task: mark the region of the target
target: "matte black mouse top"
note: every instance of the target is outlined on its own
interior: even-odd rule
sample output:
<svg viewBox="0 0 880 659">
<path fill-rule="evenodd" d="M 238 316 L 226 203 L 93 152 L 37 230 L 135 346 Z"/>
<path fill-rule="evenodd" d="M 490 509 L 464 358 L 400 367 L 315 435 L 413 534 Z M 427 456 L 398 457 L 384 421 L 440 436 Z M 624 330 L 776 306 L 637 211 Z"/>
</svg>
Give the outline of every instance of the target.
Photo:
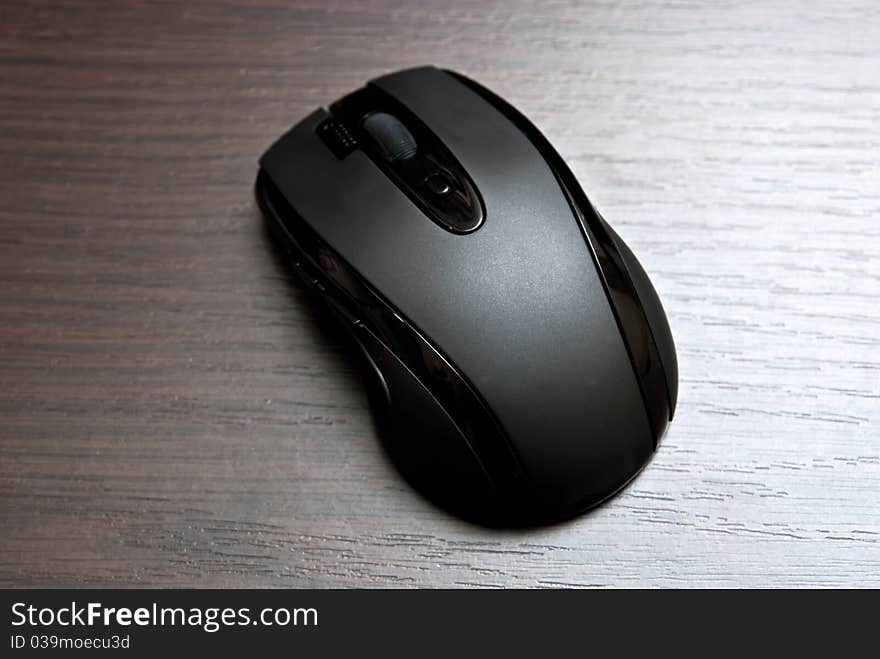
<svg viewBox="0 0 880 659">
<path fill-rule="evenodd" d="M 385 75 L 300 121 L 262 156 L 256 190 L 261 209 L 295 271 L 350 333 L 363 353 L 380 409 L 387 413 L 389 452 L 408 479 L 432 499 L 459 514 L 482 523 L 512 525 L 545 523 L 576 515 L 615 494 L 645 466 L 672 417 L 677 395 L 677 361 L 669 326 L 652 284 L 632 253 L 595 210 L 559 155 L 528 120 L 500 97 L 457 73 L 426 67 Z"/>
</svg>

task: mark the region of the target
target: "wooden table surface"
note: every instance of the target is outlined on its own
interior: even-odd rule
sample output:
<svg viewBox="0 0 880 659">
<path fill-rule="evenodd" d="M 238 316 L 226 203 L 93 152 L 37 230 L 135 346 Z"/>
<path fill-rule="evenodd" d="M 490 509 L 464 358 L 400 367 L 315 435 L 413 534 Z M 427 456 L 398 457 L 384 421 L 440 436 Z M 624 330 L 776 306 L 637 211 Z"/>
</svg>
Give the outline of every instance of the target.
<svg viewBox="0 0 880 659">
<path fill-rule="evenodd" d="M 876 2 L 533 2 L 355 3 L 324 0 L 237 2 L 55 2 L 3 3 L 0 18 L 0 583 L 7 586 L 702 586 L 880 586 L 880 10 Z M 637 253 L 665 303 L 678 348 L 682 384 L 676 418 L 651 464 L 619 497 L 579 519 L 549 528 L 504 532 L 472 526 L 432 506 L 405 483 L 383 453 L 360 377 L 347 345 L 288 280 L 266 236 L 251 193 L 258 155 L 303 115 L 384 72 L 429 62 L 457 69 L 495 89 L 534 120 L 567 159 L 600 210 Z"/>
</svg>

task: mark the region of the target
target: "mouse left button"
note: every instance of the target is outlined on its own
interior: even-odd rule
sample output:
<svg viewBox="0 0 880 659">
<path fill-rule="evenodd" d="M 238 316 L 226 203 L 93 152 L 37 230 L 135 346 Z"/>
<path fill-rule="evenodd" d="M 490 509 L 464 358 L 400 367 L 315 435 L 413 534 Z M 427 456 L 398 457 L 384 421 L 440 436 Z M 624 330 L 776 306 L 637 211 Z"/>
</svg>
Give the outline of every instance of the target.
<svg viewBox="0 0 880 659">
<path fill-rule="evenodd" d="M 317 125 L 315 131 L 318 136 L 338 159 L 343 159 L 359 147 L 358 141 L 348 130 L 345 125 L 331 118 L 328 118 Z"/>
</svg>

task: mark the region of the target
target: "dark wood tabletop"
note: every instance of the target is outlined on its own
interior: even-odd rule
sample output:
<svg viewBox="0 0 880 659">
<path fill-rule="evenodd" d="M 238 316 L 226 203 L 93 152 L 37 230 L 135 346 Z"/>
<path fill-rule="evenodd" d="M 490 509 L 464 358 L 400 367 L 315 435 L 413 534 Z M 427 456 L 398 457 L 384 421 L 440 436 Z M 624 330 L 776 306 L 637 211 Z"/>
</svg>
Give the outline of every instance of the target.
<svg viewBox="0 0 880 659">
<path fill-rule="evenodd" d="M 0 583 L 5 586 L 803 586 L 880 586 L 880 10 L 875 2 L 465 2 L 102 2 L 55 1 L 3 3 L 0 13 Z M 350 347 L 287 276 L 272 248 L 251 194 L 258 156 L 301 117 L 384 72 L 428 62 L 459 70 L 497 91 L 533 119 L 566 158 L 594 203 L 639 256 L 664 301 L 678 348 L 681 382 L 677 416 L 650 465 L 623 493 L 587 515 L 549 528 L 498 531 L 470 525 L 431 505 L 404 481 L 385 455 Z"/>
</svg>

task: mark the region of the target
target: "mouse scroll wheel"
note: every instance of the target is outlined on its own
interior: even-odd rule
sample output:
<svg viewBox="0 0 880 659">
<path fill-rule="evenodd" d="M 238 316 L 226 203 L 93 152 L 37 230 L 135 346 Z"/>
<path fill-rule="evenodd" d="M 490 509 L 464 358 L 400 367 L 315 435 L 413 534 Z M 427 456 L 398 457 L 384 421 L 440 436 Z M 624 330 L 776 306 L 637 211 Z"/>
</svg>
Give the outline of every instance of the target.
<svg viewBox="0 0 880 659">
<path fill-rule="evenodd" d="M 383 112 L 373 112 L 364 117 L 361 123 L 362 127 L 370 136 L 379 149 L 382 156 L 386 161 L 391 162 L 412 158 L 417 153 L 417 144 L 411 133 L 398 119 L 391 115 Z"/>
</svg>

